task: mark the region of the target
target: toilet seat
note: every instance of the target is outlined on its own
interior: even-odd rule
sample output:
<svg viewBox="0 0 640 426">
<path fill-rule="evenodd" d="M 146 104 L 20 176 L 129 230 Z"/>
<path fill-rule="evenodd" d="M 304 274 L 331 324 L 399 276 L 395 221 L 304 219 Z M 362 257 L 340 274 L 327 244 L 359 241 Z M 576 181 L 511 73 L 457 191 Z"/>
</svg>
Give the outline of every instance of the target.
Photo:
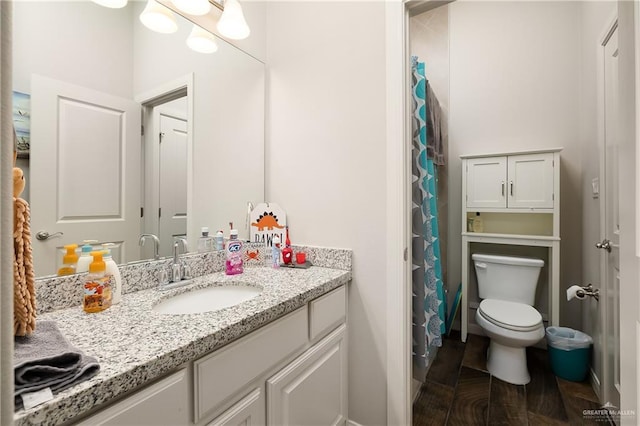
<svg viewBox="0 0 640 426">
<path fill-rule="evenodd" d="M 495 325 L 509 330 L 526 332 L 535 330 L 542 326 L 542 316 L 536 309 L 531 306 L 521 303 L 492 299 L 485 299 L 479 304 L 478 313 L 484 318 Z"/>
</svg>

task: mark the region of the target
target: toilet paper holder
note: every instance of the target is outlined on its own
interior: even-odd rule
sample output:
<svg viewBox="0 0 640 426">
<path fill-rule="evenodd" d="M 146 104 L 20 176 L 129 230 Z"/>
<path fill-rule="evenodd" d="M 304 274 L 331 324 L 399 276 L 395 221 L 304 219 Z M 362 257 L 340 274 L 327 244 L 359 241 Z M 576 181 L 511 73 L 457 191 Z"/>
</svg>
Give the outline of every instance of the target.
<svg viewBox="0 0 640 426">
<path fill-rule="evenodd" d="M 594 298 L 599 302 L 599 294 L 600 290 L 596 288 L 595 289 L 591 283 L 587 286 L 579 286 L 575 285 L 570 287 L 567 292 L 568 300 L 570 300 L 574 297 L 569 296 L 572 292 L 574 296 L 579 299 L 583 299 L 588 296 Z"/>
</svg>

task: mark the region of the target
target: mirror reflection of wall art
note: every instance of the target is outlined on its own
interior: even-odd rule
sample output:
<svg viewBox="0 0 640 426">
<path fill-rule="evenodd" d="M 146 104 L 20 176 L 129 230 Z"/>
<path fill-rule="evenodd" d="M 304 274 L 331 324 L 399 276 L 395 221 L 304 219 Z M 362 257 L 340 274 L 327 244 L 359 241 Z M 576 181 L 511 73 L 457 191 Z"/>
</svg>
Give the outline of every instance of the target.
<svg viewBox="0 0 640 426">
<path fill-rule="evenodd" d="M 13 91 L 13 122 L 17 137 L 18 140 L 17 147 L 18 158 L 28 158 L 30 149 L 30 95 L 24 93 Z"/>
</svg>

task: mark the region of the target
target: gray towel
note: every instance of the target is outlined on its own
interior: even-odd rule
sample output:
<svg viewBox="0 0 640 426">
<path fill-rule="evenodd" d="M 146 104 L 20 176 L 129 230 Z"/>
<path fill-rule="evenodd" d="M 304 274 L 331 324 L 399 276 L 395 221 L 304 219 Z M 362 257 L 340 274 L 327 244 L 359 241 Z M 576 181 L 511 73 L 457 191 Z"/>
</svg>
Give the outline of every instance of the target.
<svg viewBox="0 0 640 426">
<path fill-rule="evenodd" d="M 15 394 L 16 405 L 21 406 L 21 394 L 40 390 L 49 387 L 53 393 L 58 392 L 82 381 L 87 380 L 97 374 L 100 368 L 95 358 L 85 355 L 79 350 L 71 345 L 60 332 L 55 322 L 51 321 L 39 321 L 33 334 L 29 336 L 15 338 L 14 354 Z"/>
</svg>

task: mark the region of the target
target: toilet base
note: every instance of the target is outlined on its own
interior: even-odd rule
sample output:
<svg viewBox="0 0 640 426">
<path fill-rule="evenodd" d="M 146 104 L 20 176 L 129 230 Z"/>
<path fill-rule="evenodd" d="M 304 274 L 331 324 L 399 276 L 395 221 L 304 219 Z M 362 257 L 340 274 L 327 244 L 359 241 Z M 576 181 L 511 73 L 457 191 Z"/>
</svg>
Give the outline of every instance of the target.
<svg viewBox="0 0 640 426">
<path fill-rule="evenodd" d="M 517 385 L 524 385 L 530 382 L 530 375 L 527 368 L 526 353 L 525 347 L 511 347 L 500 344 L 491 339 L 489 348 L 487 354 L 487 367 L 490 374 L 505 382 Z"/>
</svg>

